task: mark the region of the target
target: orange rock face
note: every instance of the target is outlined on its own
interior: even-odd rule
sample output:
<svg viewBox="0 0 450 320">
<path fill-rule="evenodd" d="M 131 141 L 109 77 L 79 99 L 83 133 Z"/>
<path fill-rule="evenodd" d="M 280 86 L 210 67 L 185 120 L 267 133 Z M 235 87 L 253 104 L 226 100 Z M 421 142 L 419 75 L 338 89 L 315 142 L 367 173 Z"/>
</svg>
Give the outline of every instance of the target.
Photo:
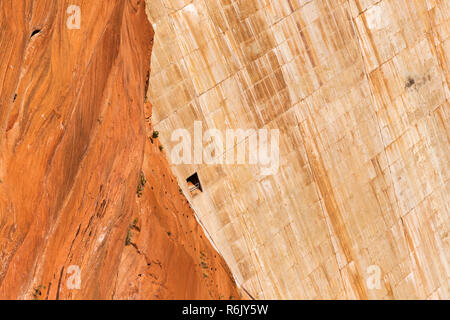
<svg viewBox="0 0 450 320">
<path fill-rule="evenodd" d="M 157 138 L 152 139 L 151 108 L 145 101 L 148 79 L 153 31 L 145 13 L 145 3 L 141 0 L 85 1 L 76 9 L 64 0 L 19 1 L 5 0 L 0 3 L 0 289 L 0 299 L 179 299 L 238 298 L 239 294 L 226 264 L 209 243 L 171 173 Z"/>
</svg>

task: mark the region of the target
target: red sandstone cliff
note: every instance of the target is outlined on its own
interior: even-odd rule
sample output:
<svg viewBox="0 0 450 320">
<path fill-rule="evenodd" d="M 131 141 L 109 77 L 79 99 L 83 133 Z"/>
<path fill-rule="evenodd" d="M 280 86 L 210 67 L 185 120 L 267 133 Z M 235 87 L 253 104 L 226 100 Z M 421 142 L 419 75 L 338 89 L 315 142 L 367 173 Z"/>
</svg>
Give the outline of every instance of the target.
<svg viewBox="0 0 450 320">
<path fill-rule="evenodd" d="M 67 24 L 69 2 L 61 0 L 3 0 L 0 4 L 0 276 L 0 299 L 161 299 L 184 298 L 199 299 L 216 298 L 229 299 L 238 297 L 237 289 L 225 263 L 209 243 L 171 173 L 164 154 L 160 149 L 158 139 L 151 141 L 150 104 L 144 104 L 153 33 L 142 0 L 92 1 L 78 1 L 81 11 L 81 29 L 68 29 Z M 67 284 L 75 274 L 71 266 L 80 267 L 80 289 L 70 289 Z"/>
</svg>

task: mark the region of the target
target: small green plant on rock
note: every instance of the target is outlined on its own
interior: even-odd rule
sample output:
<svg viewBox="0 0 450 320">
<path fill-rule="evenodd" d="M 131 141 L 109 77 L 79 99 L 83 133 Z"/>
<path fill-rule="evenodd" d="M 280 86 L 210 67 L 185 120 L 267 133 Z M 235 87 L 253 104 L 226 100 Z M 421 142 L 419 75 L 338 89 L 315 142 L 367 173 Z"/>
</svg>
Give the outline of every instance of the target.
<svg viewBox="0 0 450 320">
<path fill-rule="evenodd" d="M 159 136 L 159 131 L 153 131 L 152 137 L 153 139 L 157 139 Z"/>
<path fill-rule="evenodd" d="M 143 172 L 141 172 L 140 180 L 137 187 L 137 196 L 140 198 L 142 195 L 143 189 L 147 181 L 146 180 L 145 176 Z"/>
<path fill-rule="evenodd" d="M 132 240 L 132 233 L 131 228 L 128 228 L 126 237 L 125 244 L 127 246 L 131 244 Z"/>
</svg>

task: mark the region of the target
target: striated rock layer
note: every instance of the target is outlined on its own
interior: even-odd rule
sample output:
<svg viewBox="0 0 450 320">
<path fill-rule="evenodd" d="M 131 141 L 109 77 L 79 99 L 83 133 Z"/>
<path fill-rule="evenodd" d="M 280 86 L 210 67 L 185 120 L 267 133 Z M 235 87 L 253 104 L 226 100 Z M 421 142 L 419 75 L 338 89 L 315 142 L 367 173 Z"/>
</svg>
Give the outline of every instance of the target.
<svg viewBox="0 0 450 320">
<path fill-rule="evenodd" d="M 209 243 L 171 173 L 157 139 L 151 141 L 150 104 L 144 104 L 148 81 L 153 33 L 145 12 L 145 2 L 140 0 L 88 1 L 40 0 L 1 0 L 0 6 L 0 299 L 105 299 L 238 298 L 237 289 L 225 263 Z M 79 29 L 68 27 L 76 23 L 76 10 L 68 8 L 74 4 L 80 7 L 81 24 Z"/>
<path fill-rule="evenodd" d="M 183 189 L 187 190 L 186 178 L 196 171 L 202 184 L 203 192 L 191 197 L 194 209 L 231 269 L 238 283 L 256 298 L 305 298 L 392 299 L 449 298 L 449 222 L 449 113 L 450 1 L 443 0 L 148 0 L 149 15 L 156 33 L 149 93 L 154 109 L 153 121 L 167 150 L 173 150 L 180 140 L 172 141 L 171 136 L 175 129 L 185 128 L 193 135 L 194 121 L 201 121 L 204 129 L 247 129 L 268 128 L 280 130 L 280 168 L 274 175 L 263 176 L 258 165 L 210 165 L 203 163 L 173 164 L 173 170 Z M 237 151 L 236 145 L 225 152 Z"/>
</svg>

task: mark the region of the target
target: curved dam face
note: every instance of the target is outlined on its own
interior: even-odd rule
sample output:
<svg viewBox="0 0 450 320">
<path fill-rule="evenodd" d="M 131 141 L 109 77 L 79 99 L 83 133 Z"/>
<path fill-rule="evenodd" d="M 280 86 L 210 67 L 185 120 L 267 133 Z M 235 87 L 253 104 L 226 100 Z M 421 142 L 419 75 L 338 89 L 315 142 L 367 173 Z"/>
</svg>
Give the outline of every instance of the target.
<svg viewBox="0 0 450 320">
<path fill-rule="evenodd" d="M 316 0 L 149 0 L 147 9 L 155 34 L 148 95 L 153 107 L 152 120 L 179 184 L 192 204 L 198 219 L 219 251 L 223 255 L 239 285 L 254 298 L 279 299 L 388 299 L 449 298 L 449 128 L 448 123 L 449 89 L 449 1 L 367 0 L 320 1 Z"/>
<path fill-rule="evenodd" d="M 226 264 L 206 237 L 186 199 L 180 192 L 151 124 L 151 107 L 146 98 L 152 46 L 154 33 L 146 13 L 144 0 L 67 1 L 63 0 L 0 0 L 0 299 L 239 299 L 240 295 Z"/>
</svg>

